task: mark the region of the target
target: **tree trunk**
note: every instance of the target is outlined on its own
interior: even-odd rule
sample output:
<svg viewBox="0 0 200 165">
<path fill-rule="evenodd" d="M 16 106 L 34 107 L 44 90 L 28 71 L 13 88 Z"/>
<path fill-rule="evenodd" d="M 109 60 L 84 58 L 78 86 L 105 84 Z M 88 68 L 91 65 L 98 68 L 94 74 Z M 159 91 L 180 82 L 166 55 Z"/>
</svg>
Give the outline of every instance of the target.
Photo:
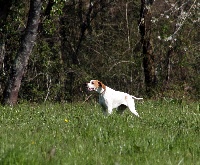
<svg viewBox="0 0 200 165">
<path fill-rule="evenodd" d="M 1 73 L 3 69 L 3 65 L 5 54 L 5 46 L 4 41 L 2 44 L 0 40 L 0 73 Z"/>
<path fill-rule="evenodd" d="M 12 5 L 12 0 L 4 0 L 0 1 L 0 25 L 1 29 L 0 34 L 0 95 L 2 96 L 3 91 L 3 87 L 2 87 L 4 83 L 3 83 L 4 81 L 2 77 L 3 77 L 3 71 L 4 73 L 3 68 L 4 70 L 3 66 L 5 55 L 5 30 L 4 26 L 6 25 L 7 21 L 6 21 Z"/>
<path fill-rule="evenodd" d="M 165 79 L 167 83 L 170 79 L 171 65 L 171 58 L 174 51 L 174 49 L 170 44 L 169 49 L 167 53 L 166 62 L 165 66 L 166 64 L 165 68 L 166 72 L 166 76 Z"/>
<path fill-rule="evenodd" d="M 21 44 L 18 52 L 14 62 L 12 66 L 11 71 L 6 89 L 4 91 L 4 97 L 3 102 L 4 104 L 13 105 L 17 103 L 18 95 L 21 84 L 21 81 L 24 74 L 25 69 L 28 63 L 29 57 L 32 51 L 36 38 L 37 32 L 40 16 L 42 3 L 41 0 L 30 0 L 30 6 L 28 20 L 27 25 L 24 36 L 22 38 Z"/>
<path fill-rule="evenodd" d="M 141 0 L 141 6 L 140 15 L 139 26 L 141 37 L 142 50 L 143 58 L 143 64 L 145 80 L 147 96 L 152 97 L 155 89 L 156 80 L 155 69 L 155 65 L 154 61 L 155 57 L 153 53 L 153 45 L 151 35 L 151 21 L 152 17 L 151 12 L 151 5 L 153 4 L 153 0 Z"/>
</svg>

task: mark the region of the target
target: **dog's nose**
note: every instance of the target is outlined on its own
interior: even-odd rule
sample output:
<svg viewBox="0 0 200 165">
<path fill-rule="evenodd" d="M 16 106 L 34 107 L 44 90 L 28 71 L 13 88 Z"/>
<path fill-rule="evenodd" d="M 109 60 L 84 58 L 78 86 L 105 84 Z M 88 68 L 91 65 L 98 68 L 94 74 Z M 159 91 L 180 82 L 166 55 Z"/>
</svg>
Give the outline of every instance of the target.
<svg viewBox="0 0 200 165">
<path fill-rule="evenodd" d="M 85 83 L 86 88 L 88 84 L 89 83 Z"/>
</svg>

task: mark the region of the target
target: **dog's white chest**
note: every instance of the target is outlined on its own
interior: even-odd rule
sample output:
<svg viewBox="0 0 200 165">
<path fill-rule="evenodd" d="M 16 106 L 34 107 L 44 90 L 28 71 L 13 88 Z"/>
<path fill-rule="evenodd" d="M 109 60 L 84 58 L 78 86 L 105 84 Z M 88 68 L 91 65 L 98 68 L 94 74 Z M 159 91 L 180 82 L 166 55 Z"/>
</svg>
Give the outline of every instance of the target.
<svg viewBox="0 0 200 165">
<path fill-rule="evenodd" d="M 104 107 L 107 108 L 108 107 L 107 104 L 107 99 L 101 95 L 99 97 L 99 104 Z"/>
</svg>

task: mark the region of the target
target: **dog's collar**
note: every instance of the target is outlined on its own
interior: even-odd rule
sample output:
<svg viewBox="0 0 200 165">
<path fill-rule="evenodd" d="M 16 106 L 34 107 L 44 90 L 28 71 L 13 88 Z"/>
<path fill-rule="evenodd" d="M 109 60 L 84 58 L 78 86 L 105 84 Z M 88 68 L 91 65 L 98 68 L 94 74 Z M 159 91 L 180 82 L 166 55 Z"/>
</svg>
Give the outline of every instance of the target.
<svg viewBox="0 0 200 165">
<path fill-rule="evenodd" d="M 106 90 L 104 88 L 103 92 L 100 93 L 100 95 L 104 94 Z"/>
</svg>

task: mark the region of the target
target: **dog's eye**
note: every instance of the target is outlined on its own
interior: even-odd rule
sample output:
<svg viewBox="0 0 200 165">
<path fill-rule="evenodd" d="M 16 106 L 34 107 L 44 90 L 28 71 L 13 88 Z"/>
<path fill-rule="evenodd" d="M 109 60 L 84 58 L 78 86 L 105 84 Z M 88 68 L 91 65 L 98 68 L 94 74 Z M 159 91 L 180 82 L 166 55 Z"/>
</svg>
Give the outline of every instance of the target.
<svg viewBox="0 0 200 165">
<path fill-rule="evenodd" d="M 94 82 L 91 82 L 91 84 L 94 84 Z"/>
</svg>

